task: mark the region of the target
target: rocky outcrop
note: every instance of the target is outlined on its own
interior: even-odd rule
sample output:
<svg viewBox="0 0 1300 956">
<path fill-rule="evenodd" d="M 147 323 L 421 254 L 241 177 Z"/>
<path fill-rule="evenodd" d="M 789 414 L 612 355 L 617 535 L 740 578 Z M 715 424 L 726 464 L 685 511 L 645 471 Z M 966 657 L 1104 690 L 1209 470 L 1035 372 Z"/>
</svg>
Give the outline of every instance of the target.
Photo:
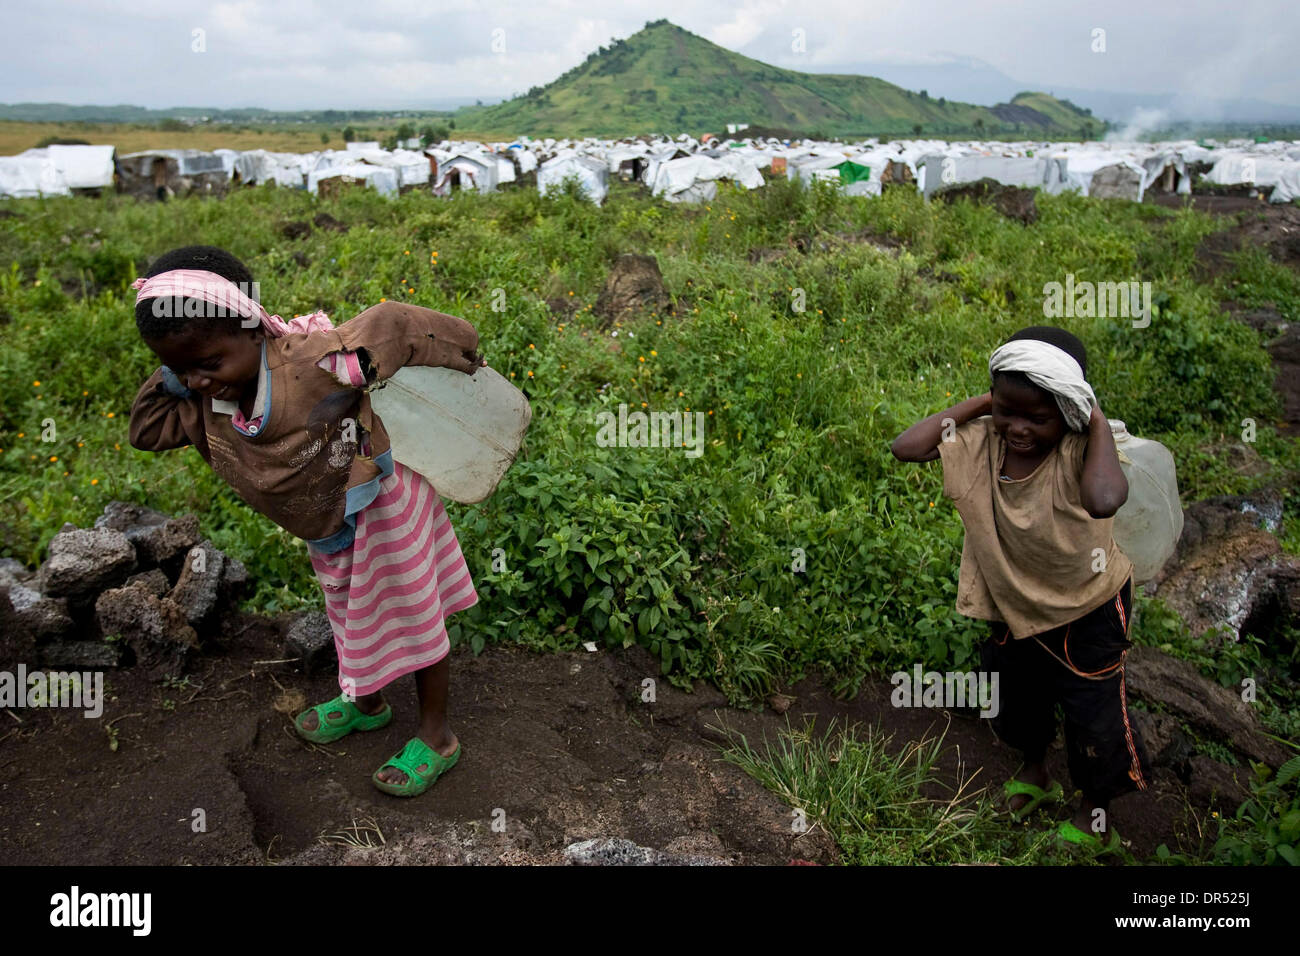
<svg viewBox="0 0 1300 956">
<path fill-rule="evenodd" d="M 34 573 L 12 558 L 0 562 L 0 663 L 23 662 L 44 666 L 97 668 L 139 664 L 155 676 L 183 673 L 203 638 L 219 631 L 225 610 L 235 608 L 248 580 L 243 563 L 228 557 L 199 534 L 196 515 L 173 518 L 143 506 L 114 501 L 88 530 L 67 523 L 50 541 L 47 559 Z"/>
<path fill-rule="evenodd" d="M 322 611 L 310 611 L 299 614 L 289 622 L 285 633 L 283 654 L 287 657 L 298 658 L 305 673 L 309 675 L 332 672 L 337 669 L 337 655 L 334 637 L 327 615 Z"/>
<path fill-rule="evenodd" d="M 1153 648 L 1137 646 L 1130 651 L 1125 669 L 1127 690 L 1130 697 L 1155 707 L 1249 758 L 1276 766 L 1287 758 L 1285 749 L 1262 733 L 1255 715 L 1241 695 L 1204 677 L 1190 663 L 1173 658 Z M 1149 729 L 1154 729 L 1148 754 L 1154 759 L 1169 759 L 1169 747 L 1184 745 L 1174 738 L 1182 732 L 1162 729 L 1155 718 L 1143 719 Z"/>
<path fill-rule="evenodd" d="M 1282 498 L 1276 491 L 1264 491 L 1251 496 L 1221 496 L 1197 502 L 1184 510 L 1184 528 L 1172 558 L 1145 589 L 1179 614 L 1195 635 L 1217 631 L 1220 640 L 1236 641 L 1243 631 L 1250 630 L 1267 639 L 1286 623 L 1300 619 L 1300 560 L 1283 552 L 1276 536 L 1282 517 Z"/>
</svg>

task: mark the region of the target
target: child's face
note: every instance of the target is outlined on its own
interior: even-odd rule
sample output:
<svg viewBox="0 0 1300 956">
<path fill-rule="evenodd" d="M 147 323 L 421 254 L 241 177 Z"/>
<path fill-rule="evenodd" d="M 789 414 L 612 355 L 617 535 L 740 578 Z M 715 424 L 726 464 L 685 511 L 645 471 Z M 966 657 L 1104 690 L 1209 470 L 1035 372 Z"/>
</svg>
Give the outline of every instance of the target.
<svg viewBox="0 0 1300 956">
<path fill-rule="evenodd" d="M 146 344 L 177 376 L 186 386 L 210 398 L 228 401 L 238 400 L 248 389 L 255 388 L 260 369 L 262 333 L 261 328 L 241 328 L 230 334 L 213 334 L 209 332 L 188 332 L 159 339 L 146 339 Z"/>
<path fill-rule="evenodd" d="M 1044 389 L 1003 377 L 995 380 L 992 391 L 992 417 L 995 430 L 1016 454 L 1027 457 L 1041 457 L 1051 451 L 1061 440 L 1068 427 L 1053 395 Z"/>
</svg>

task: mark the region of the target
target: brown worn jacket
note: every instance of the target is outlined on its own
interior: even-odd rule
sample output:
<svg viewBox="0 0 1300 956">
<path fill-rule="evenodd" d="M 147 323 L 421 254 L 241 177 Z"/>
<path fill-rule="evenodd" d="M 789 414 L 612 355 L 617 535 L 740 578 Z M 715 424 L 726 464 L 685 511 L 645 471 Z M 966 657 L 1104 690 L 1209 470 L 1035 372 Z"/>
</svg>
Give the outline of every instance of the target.
<svg viewBox="0 0 1300 956">
<path fill-rule="evenodd" d="M 472 325 L 461 318 L 409 304 L 390 302 L 374 306 L 330 331 L 265 338 L 262 368 L 269 392 L 267 412 L 255 436 L 237 431 L 229 415 L 215 412 L 210 399 L 188 390 L 161 367 L 140 388 L 131 409 L 129 443 L 140 450 L 157 451 L 192 445 L 219 476 L 229 483 L 246 503 L 289 532 L 324 551 L 335 551 L 351 543 L 356 513 L 376 498 L 381 480 L 393 471 L 390 441 L 381 419 L 373 415 L 367 390 L 346 386 L 316 363 L 333 352 L 364 350 L 372 385 L 408 365 L 453 366 L 464 352 L 477 350 L 478 334 Z M 369 437 L 369 456 L 360 453 Z"/>
</svg>

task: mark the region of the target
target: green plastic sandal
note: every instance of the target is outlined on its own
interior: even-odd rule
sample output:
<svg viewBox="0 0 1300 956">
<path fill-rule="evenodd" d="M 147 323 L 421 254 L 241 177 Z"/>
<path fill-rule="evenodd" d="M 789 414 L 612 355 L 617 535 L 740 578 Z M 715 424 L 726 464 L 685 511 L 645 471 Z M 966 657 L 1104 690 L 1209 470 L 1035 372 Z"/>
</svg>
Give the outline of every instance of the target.
<svg viewBox="0 0 1300 956">
<path fill-rule="evenodd" d="M 1063 787 L 1059 781 L 1053 781 L 1046 790 L 1029 783 L 1012 779 L 1004 783 L 1003 792 L 1008 803 L 1006 812 L 1014 820 L 1019 821 L 1030 815 L 1044 803 L 1060 803 L 1064 798 Z M 1010 809 L 1009 800 L 1016 795 L 1026 795 L 1030 799 L 1017 810 Z"/>
<path fill-rule="evenodd" d="M 1057 829 L 1056 834 L 1058 838 L 1068 843 L 1092 849 L 1099 855 L 1103 855 L 1117 852 L 1121 846 L 1121 838 L 1117 831 L 1112 826 L 1108 830 L 1105 844 L 1099 835 L 1081 830 L 1070 821 L 1066 820 L 1061 822 Z"/>
<path fill-rule="evenodd" d="M 416 737 L 407 742 L 402 752 L 387 761 L 372 776 L 372 783 L 380 790 L 391 795 L 402 797 L 418 796 L 423 793 L 445 772 L 456 764 L 463 749 L 459 743 L 450 757 L 444 757 L 432 749 L 420 738 Z M 406 774 L 406 782 L 398 784 L 389 783 L 379 778 L 379 773 L 391 765 Z M 423 764 L 427 768 L 422 773 L 415 769 Z"/>
<path fill-rule="evenodd" d="M 392 707 L 386 702 L 383 710 L 373 715 L 366 715 L 342 694 L 332 700 L 315 706 L 297 715 L 294 721 L 296 732 L 303 738 L 314 743 L 329 743 L 337 740 L 356 730 L 367 731 L 382 728 L 393 720 Z M 307 731 L 302 725 L 303 718 L 313 710 L 317 715 L 318 723 L 315 730 Z M 327 716 L 336 710 L 341 716 L 334 718 Z"/>
</svg>

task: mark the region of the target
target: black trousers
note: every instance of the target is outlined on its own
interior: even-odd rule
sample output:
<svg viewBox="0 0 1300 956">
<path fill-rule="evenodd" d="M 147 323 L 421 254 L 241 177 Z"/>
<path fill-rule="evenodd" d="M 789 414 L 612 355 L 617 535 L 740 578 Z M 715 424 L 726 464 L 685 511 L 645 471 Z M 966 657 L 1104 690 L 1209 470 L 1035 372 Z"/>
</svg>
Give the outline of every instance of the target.
<svg viewBox="0 0 1300 956">
<path fill-rule="evenodd" d="M 1083 617 L 1053 630 L 1023 639 L 1013 639 L 1005 623 L 993 623 L 991 637 L 982 650 L 983 670 L 997 673 L 999 711 L 992 721 L 993 730 L 1005 743 L 1024 752 L 1025 762 L 1041 762 L 1057 733 L 1056 705 L 1062 707 L 1069 771 L 1074 784 L 1092 804 L 1102 806 L 1115 796 L 1148 786 L 1150 767 L 1146 752 L 1129 716 L 1124 677 L 1132 599 L 1131 578 L 1112 599 Z"/>
</svg>

